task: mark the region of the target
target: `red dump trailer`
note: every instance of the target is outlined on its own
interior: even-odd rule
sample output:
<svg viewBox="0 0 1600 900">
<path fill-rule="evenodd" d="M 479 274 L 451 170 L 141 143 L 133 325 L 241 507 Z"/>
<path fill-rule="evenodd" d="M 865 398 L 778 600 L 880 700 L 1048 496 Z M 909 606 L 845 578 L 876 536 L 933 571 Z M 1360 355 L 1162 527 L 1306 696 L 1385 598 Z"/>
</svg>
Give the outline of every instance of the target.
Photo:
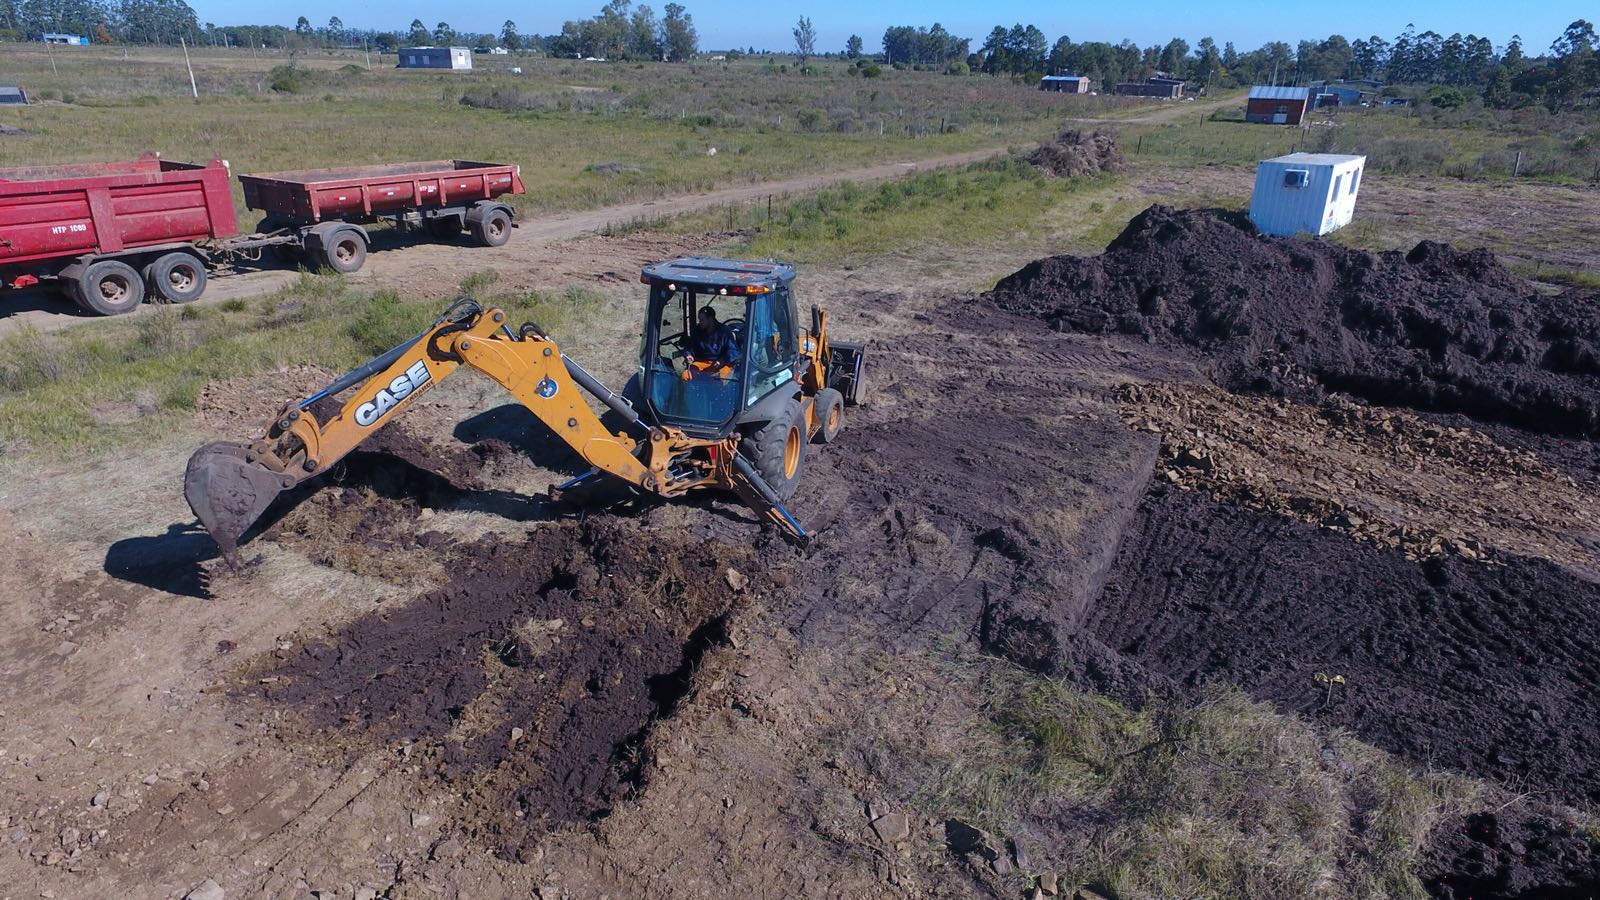
<svg viewBox="0 0 1600 900">
<path fill-rule="evenodd" d="M 518 166 L 452 160 L 241 176 L 247 207 L 267 213 L 255 233 L 240 235 L 229 188 L 227 163 L 219 158 L 204 166 L 167 161 L 150 153 L 130 162 L 0 169 L 0 287 L 24 287 L 52 280 L 85 310 L 107 316 L 134 310 L 148 294 L 167 302 L 188 302 L 202 295 L 211 269 L 259 260 L 267 252 L 348 273 L 362 268 L 371 239 L 362 225 L 385 221 L 401 231 L 421 230 L 444 240 L 468 231 L 481 245 L 498 246 L 509 241 L 515 211 L 501 198 L 524 191 Z"/>
<path fill-rule="evenodd" d="M 247 207 L 267 214 L 256 230 L 263 236 L 288 236 L 314 263 L 342 272 L 354 272 L 364 263 L 369 239 L 361 225 L 384 221 L 401 231 L 422 230 L 438 238 L 453 238 L 465 230 L 482 246 L 501 246 L 509 240 L 515 212 L 501 197 L 525 192 L 518 166 L 460 160 L 444 160 L 412 163 L 381 164 L 239 176 Z"/>
<path fill-rule="evenodd" d="M 166 299 L 181 300 L 197 286 L 203 291 L 207 255 L 199 243 L 238 233 L 226 162 L 217 159 L 204 166 L 161 160 L 151 153 L 131 162 L 0 169 L 0 285 L 29 286 L 47 278 L 57 279 L 65 293 L 85 309 L 102 315 L 130 311 L 144 299 L 146 282 L 156 285 Z"/>
</svg>

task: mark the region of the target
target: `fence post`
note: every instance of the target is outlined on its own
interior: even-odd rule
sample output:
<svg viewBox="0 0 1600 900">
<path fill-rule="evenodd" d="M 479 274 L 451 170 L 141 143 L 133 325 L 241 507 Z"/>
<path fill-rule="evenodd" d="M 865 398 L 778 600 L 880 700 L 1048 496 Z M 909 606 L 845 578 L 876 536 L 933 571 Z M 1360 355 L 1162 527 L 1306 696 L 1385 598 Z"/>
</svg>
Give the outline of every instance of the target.
<svg viewBox="0 0 1600 900">
<path fill-rule="evenodd" d="M 1523 154 L 1521 150 L 1518 150 L 1515 158 L 1513 174 L 1513 178 L 1520 176 L 1520 168 Z"/>
<path fill-rule="evenodd" d="M 1144 135 L 1140 134 L 1137 139 L 1135 152 L 1138 154 L 1142 152 L 1142 139 Z"/>
</svg>

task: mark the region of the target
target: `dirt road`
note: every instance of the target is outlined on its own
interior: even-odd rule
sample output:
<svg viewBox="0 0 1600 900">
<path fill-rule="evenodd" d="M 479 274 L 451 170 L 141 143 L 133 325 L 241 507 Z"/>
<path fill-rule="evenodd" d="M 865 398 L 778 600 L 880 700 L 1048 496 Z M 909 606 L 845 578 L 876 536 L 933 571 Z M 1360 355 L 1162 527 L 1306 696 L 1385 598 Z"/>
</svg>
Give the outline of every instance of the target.
<svg viewBox="0 0 1600 900">
<path fill-rule="evenodd" d="M 522 220 L 511 242 L 500 248 L 467 247 L 465 241 L 447 244 L 400 242 L 379 231 L 366 267 L 354 277 L 416 293 L 447 293 L 471 270 L 495 270 L 518 285 L 551 287 L 551 266 L 557 274 L 572 271 L 586 275 L 605 275 L 550 249 L 550 244 L 603 230 L 609 226 L 655 221 L 717 207 L 747 205 L 772 197 L 809 193 L 846 182 L 871 183 L 931 169 L 961 166 L 1004 154 L 1008 148 L 998 147 L 945 156 L 731 187 L 707 192 Z M 0 296 L 0 338 L 26 327 L 49 331 L 101 318 L 83 315 L 72 303 L 54 292 L 35 289 Z M 201 303 L 264 294 L 287 284 L 297 275 L 288 269 L 264 269 L 215 278 Z M 638 254 L 623 254 L 633 267 Z M 646 255 L 636 260 L 639 264 L 657 257 Z"/>
</svg>

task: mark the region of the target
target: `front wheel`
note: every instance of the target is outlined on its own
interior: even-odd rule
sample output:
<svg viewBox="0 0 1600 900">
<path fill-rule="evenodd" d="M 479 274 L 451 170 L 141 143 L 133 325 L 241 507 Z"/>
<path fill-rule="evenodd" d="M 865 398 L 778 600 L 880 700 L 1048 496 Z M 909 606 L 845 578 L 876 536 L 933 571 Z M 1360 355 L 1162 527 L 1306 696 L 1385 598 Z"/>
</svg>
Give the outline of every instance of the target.
<svg viewBox="0 0 1600 900">
<path fill-rule="evenodd" d="M 328 268 L 343 274 L 353 273 L 361 269 L 367 256 L 367 248 L 365 240 L 352 229 L 342 229 L 324 238 L 319 255 L 319 262 Z"/>
<path fill-rule="evenodd" d="M 477 242 L 487 247 L 497 247 L 505 244 L 510 240 L 512 224 L 510 215 L 503 209 L 497 208 L 485 213 L 471 224 L 472 235 Z"/>
<path fill-rule="evenodd" d="M 819 425 L 816 438 L 819 443 L 831 443 L 844 428 L 844 399 L 840 392 L 832 388 L 827 388 L 818 392 L 814 401 Z"/>
<path fill-rule="evenodd" d="M 796 491 L 804 465 L 807 439 L 804 414 L 801 404 L 796 400 L 790 400 L 776 417 L 741 443 L 741 449 L 752 461 L 757 471 L 781 500 L 788 501 Z"/>
</svg>

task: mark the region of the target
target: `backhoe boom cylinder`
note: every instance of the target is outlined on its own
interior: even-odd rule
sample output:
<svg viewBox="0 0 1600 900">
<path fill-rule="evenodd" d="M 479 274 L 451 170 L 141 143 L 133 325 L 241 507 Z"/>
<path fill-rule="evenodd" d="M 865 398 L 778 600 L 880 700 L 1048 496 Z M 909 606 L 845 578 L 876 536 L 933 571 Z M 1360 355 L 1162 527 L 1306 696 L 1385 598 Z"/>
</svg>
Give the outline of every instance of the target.
<svg viewBox="0 0 1600 900">
<path fill-rule="evenodd" d="M 651 429 L 642 420 L 637 411 L 623 398 L 612 391 L 577 363 L 562 352 L 562 362 L 573 380 L 610 409 L 647 436 Z"/>
</svg>

